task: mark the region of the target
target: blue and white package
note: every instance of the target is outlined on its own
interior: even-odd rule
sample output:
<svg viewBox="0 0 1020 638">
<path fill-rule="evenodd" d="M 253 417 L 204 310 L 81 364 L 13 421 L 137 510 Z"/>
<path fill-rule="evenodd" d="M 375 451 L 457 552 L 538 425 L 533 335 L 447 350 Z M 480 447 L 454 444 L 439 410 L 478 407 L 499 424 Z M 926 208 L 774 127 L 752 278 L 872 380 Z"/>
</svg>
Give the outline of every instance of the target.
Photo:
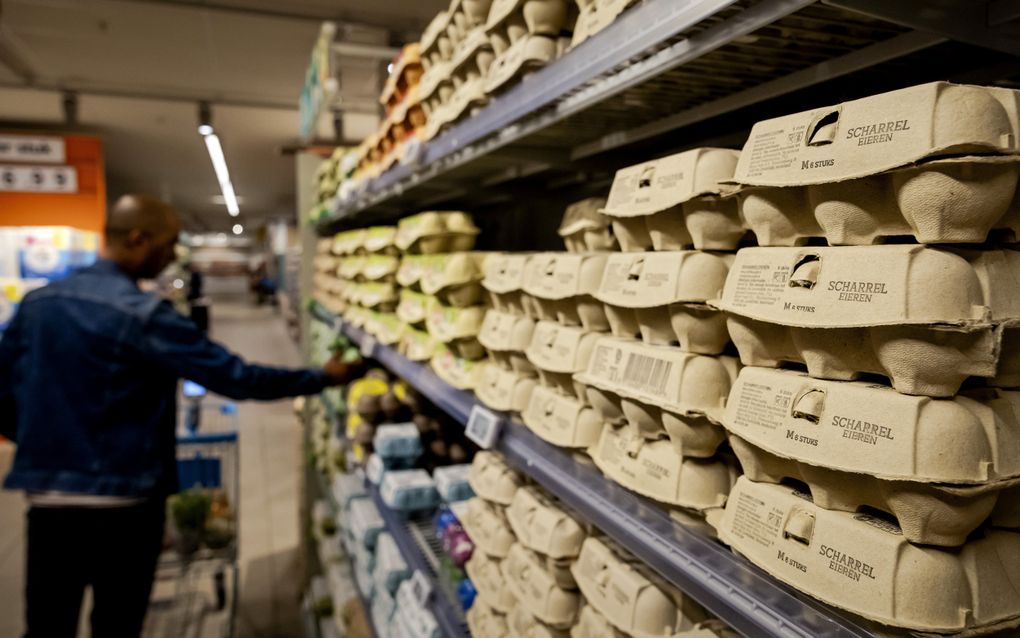
<svg viewBox="0 0 1020 638">
<path fill-rule="evenodd" d="M 392 509 L 404 512 L 409 512 L 427 510 L 435 508 L 439 502 L 439 496 L 432 478 L 426 471 L 419 469 L 410 470 L 388 471 L 384 477 L 380 490 L 380 494 L 385 504 Z"/>
<path fill-rule="evenodd" d="M 377 582 L 374 591 L 374 597 L 371 604 L 371 613 L 373 624 L 380 638 L 385 636 L 396 606 L 395 601 L 390 593 L 384 589 L 379 588 Z"/>
<path fill-rule="evenodd" d="M 55 227 L 25 227 L 21 229 L 19 252 L 19 261 L 21 276 L 25 278 L 42 278 L 53 281 L 65 278 L 78 267 L 80 260 L 76 248 L 77 241 L 75 228 L 53 226 Z"/>
<path fill-rule="evenodd" d="M 368 479 L 373 485 L 380 485 L 386 472 L 386 466 L 382 458 L 375 454 L 371 454 L 366 464 L 365 472 Z"/>
<path fill-rule="evenodd" d="M 477 591 L 473 583 L 469 578 L 464 578 L 458 585 L 456 589 L 457 597 L 463 610 L 466 611 L 471 608 L 477 595 Z"/>
<path fill-rule="evenodd" d="M 461 464 L 436 468 L 433 472 L 433 478 L 440 496 L 445 502 L 450 503 L 470 499 L 475 495 L 469 483 L 468 477 L 470 472 L 470 464 Z"/>
<path fill-rule="evenodd" d="M 396 609 L 394 618 L 400 626 L 399 629 L 402 635 L 412 638 L 440 638 L 442 634 L 439 629 L 438 624 L 434 616 L 430 611 L 419 604 L 410 579 L 403 582 L 398 589 L 396 597 Z"/>
<path fill-rule="evenodd" d="M 361 592 L 363 597 L 368 601 L 372 601 L 375 591 L 374 584 L 369 566 L 366 561 L 362 560 L 358 557 L 355 561 L 355 578 L 358 588 Z"/>
<path fill-rule="evenodd" d="M 380 457 L 388 468 L 393 468 L 395 464 L 406 464 L 415 461 L 422 453 L 422 447 L 418 428 L 412 423 L 392 424 L 382 425 L 377 428 L 373 440 L 373 449 L 376 455 Z"/>
<path fill-rule="evenodd" d="M 373 575 L 378 590 L 384 590 L 392 594 L 396 592 L 401 582 L 411 576 L 411 572 L 391 535 L 384 531 L 378 537 L 375 550 L 375 563 Z"/>
<path fill-rule="evenodd" d="M 350 531 L 354 539 L 361 545 L 370 550 L 374 548 L 378 535 L 385 529 L 385 524 L 374 502 L 370 499 L 356 499 L 350 503 L 348 510 L 348 522 Z"/>
</svg>

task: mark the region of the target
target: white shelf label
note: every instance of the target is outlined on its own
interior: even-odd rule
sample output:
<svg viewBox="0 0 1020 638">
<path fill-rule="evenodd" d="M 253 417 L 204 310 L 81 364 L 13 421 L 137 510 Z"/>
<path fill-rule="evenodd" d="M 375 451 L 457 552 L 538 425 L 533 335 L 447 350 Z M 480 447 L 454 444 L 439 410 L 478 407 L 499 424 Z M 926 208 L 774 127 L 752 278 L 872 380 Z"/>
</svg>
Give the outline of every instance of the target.
<svg viewBox="0 0 1020 638">
<path fill-rule="evenodd" d="M 54 163 L 59 164 L 66 162 L 65 142 L 63 138 L 47 136 L 0 135 L 0 161 L 18 161 Z"/>
<path fill-rule="evenodd" d="M 72 193 L 77 192 L 77 177 L 75 168 L 68 166 L 37 166 L 15 165 L 0 165 L 0 191 L 17 192 L 39 192 Z"/>
<path fill-rule="evenodd" d="M 360 345 L 360 353 L 363 358 L 372 358 L 376 344 L 376 340 L 374 336 L 366 334 Z"/>
<path fill-rule="evenodd" d="M 465 430 L 466 437 L 485 449 L 489 449 L 494 445 L 500 433 L 502 422 L 500 417 L 482 406 L 476 404 L 472 407 Z"/>
<path fill-rule="evenodd" d="M 428 578 L 419 570 L 415 570 L 410 579 L 410 586 L 415 599 L 421 607 L 425 607 L 432 590 L 432 585 Z"/>
</svg>

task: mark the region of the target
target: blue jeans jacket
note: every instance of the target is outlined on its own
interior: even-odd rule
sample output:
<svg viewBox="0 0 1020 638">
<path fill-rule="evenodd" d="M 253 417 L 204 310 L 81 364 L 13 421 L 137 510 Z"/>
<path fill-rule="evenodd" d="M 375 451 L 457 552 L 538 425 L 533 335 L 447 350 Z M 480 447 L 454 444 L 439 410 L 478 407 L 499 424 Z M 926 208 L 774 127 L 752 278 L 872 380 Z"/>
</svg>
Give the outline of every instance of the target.
<svg viewBox="0 0 1020 638">
<path fill-rule="evenodd" d="M 327 381 L 321 370 L 273 368 L 248 364 L 210 340 L 190 320 L 176 312 L 169 303 L 143 291 L 110 261 L 103 261 L 27 295 L 0 342 L 0 431 L 18 443 L 12 470 L 3 487 L 36 491 L 52 490 L 103 495 L 162 496 L 176 490 L 175 434 L 177 385 L 180 378 L 190 379 L 217 393 L 236 399 L 272 399 L 321 392 Z"/>
</svg>

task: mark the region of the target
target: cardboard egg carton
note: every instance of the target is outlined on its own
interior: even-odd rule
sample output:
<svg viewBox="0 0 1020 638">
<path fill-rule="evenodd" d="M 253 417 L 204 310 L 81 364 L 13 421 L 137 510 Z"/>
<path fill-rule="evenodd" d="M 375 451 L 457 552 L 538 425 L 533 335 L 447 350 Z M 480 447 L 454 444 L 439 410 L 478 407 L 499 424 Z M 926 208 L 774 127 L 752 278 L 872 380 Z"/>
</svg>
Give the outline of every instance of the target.
<svg viewBox="0 0 1020 638">
<path fill-rule="evenodd" d="M 632 5 L 636 3 L 636 0 L 588 0 L 582 6 L 575 25 L 571 41 L 572 48 L 606 28 L 621 14 Z"/>
<path fill-rule="evenodd" d="M 530 258 L 531 253 L 492 253 L 486 260 L 482 285 L 488 292 L 492 306 L 499 311 L 536 318 L 538 314 L 536 302 L 523 291 L 527 263 Z"/>
<path fill-rule="evenodd" d="M 913 543 L 952 547 L 962 545 L 970 534 L 992 517 L 994 523 L 1001 527 L 1008 527 L 1020 521 L 1011 521 L 1011 504 L 1020 494 L 1019 481 L 1003 482 L 979 486 L 949 486 L 922 482 L 884 479 L 869 475 L 830 469 L 775 455 L 754 446 L 731 433 L 730 443 L 747 477 L 755 482 L 778 483 L 791 478 L 806 484 L 816 505 L 827 509 L 855 512 L 867 507 L 884 512 L 895 518 L 905 538 Z M 1000 501 L 1005 509 L 1001 515 L 993 516 Z"/>
<path fill-rule="evenodd" d="M 416 292 L 408 288 L 402 288 L 399 294 L 399 300 L 396 310 L 397 317 L 410 326 L 421 327 L 425 326 L 425 320 L 428 314 L 428 309 L 432 303 L 436 303 L 433 297 L 424 293 Z"/>
<path fill-rule="evenodd" d="M 396 283 L 405 288 L 416 290 L 420 290 L 420 282 L 426 260 L 430 256 L 426 255 L 417 255 L 403 254 L 400 264 L 395 276 Z"/>
<path fill-rule="evenodd" d="M 545 441 L 561 447 L 585 449 L 597 443 L 602 432 L 603 422 L 596 411 L 586 405 L 573 396 L 564 394 L 557 388 L 536 384 L 532 389 L 527 407 L 521 414 L 521 419 L 528 428 Z"/>
<path fill-rule="evenodd" d="M 605 198 L 594 197 L 581 200 L 569 205 L 566 209 L 558 231 L 559 235 L 563 238 L 567 251 L 580 253 L 618 250 L 618 244 L 612 230 L 611 219 L 600 211 L 606 204 Z"/>
<path fill-rule="evenodd" d="M 420 39 L 420 50 L 423 66 L 427 74 L 436 65 L 449 60 L 452 56 L 454 46 L 446 32 L 448 27 L 452 20 L 450 12 L 444 10 L 439 12 L 432 20 L 424 30 Z"/>
<path fill-rule="evenodd" d="M 393 63 L 392 68 L 384 84 L 379 101 L 385 108 L 387 114 L 392 113 L 405 99 L 409 90 L 418 84 L 423 72 L 420 43 L 414 42 L 404 46 Z"/>
<path fill-rule="evenodd" d="M 478 336 L 480 342 L 489 352 L 523 353 L 528 347 L 532 340 L 536 322 L 529 317 L 489 308 L 486 312 L 481 325 Z"/>
<path fill-rule="evenodd" d="M 589 603 L 583 606 L 579 614 L 577 621 L 570 631 L 571 638 L 629 638 L 629 635 L 617 629 Z"/>
<path fill-rule="evenodd" d="M 502 561 L 501 568 L 507 587 L 517 600 L 517 605 L 525 608 L 529 613 L 550 626 L 560 629 L 568 628 L 574 623 L 581 604 L 581 598 L 577 592 L 560 587 L 551 573 L 546 570 L 543 557 L 516 542 L 510 549 L 508 556 Z"/>
<path fill-rule="evenodd" d="M 732 177 L 739 155 L 737 151 L 715 148 L 699 148 L 624 168 L 617 172 L 606 204 L 602 211 L 611 218 L 614 232 L 624 252 L 665 251 L 692 248 L 700 250 L 735 250 L 748 231 L 739 215 L 737 200 L 733 195 L 736 188 L 723 182 Z"/>
<path fill-rule="evenodd" d="M 399 221 L 395 238 L 395 244 L 400 250 L 416 254 L 432 254 L 471 251 L 479 230 L 474 224 L 469 214 L 457 211 L 445 212 L 429 211 L 403 218 Z"/>
<path fill-rule="evenodd" d="M 504 559 L 508 554 L 511 546 L 516 542 L 516 538 L 501 506 L 490 503 L 480 498 L 476 497 L 469 500 L 467 504 L 466 515 L 458 519 L 476 547 L 490 556 L 497 559 Z"/>
<path fill-rule="evenodd" d="M 448 67 L 448 71 L 453 90 L 446 101 L 433 112 L 433 117 L 429 120 L 427 138 L 434 137 L 440 130 L 470 114 L 473 110 L 485 105 L 488 100 L 485 88 L 487 74 L 495 56 L 483 27 L 479 26 L 472 29 L 458 45 Z"/>
<path fill-rule="evenodd" d="M 535 324 L 530 342 L 525 351 L 526 358 L 536 369 L 543 384 L 572 396 L 582 402 L 587 402 L 585 390 L 583 386 L 574 382 L 573 375 L 587 368 L 594 345 L 602 338 L 600 334 L 589 332 L 580 327 L 566 326 L 550 321 L 540 321 Z"/>
<path fill-rule="evenodd" d="M 523 477 L 508 466 L 501 456 L 496 453 L 484 450 L 477 452 L 472 462 L 469 477 L 469 483 L 476 494 L 483 499 L 502 506 L 510 505 L 518 488 L 524 483 Z"/>
<path fill-rule="evenodd" d="M 788 486 L 758 483 L 741 476 L 718 523 L 720 538 L 736 551 L 778 579 L 822 601 L 884 624 L 926 633 L 972 635 L 1020 625 L 1020 587 L 1014 578 L 1020 567 L 1020 533 L 990 529 L 974 537 L 962 547 L 950 550 L 911 544 L 895 524 L 873 515 L 826 510 L 812 503 L 810 496 Z"/>
<path fill-rule="evenodd" d="M 568 638 L 570 634 L 566 629 L 558 629 L 546 624 L 531 614 L 524 605 L 518 604 L 507 615 L 507 635 L 511 638 Z"/>
<path fill-rule="evenodd" d="M 313 259 L 313 267 L 316 272 L 324 273 L 333 272 L 337 267 L 338 261 L 334 256 L 326 254 L 318 254 Z"/>
<path fill-rule="evenodd" d="M 1008 387 L 1020 385 L 1020 355 L 1015 338 L 1020 309 L 1020 297 L 1013 292 L 1020 275 L 1020 250 L 951 250 L 912 245 L 847 247 L 749 248 L 738 253 L 717 306 L 731 313 L 728 328 L 745 364 L 774 367 L 781 361 L 805 362 L 811 376 L 848 380 L 863 372 L 886 375 L 900 393 L 951 397 L 969 375 L 990 378 L 990 384 Z"/>
<path fill-rule="evenodd" d="M 595 464 L 604 475 L 630 490 L 659 502 L 703 513 L 723 506 L 732 485 L 739 473 L 732 463 L 723 457 L 700 458 L 680 456 L 669 440 L 648 440 L 629 427 L 606 424 L 597 443 L 588 451 Z"/>
<path fill-rule="evenodd" d="M 436 354 L 439 348 L 439 342 L 425 331 L 418 330 L 411 328 L 406 328 L 402 334 L 399 349 L 400 353 L 408 359 L 415 362 L 421 362 L 430 361 Z"/>
<path fill-rule="evenodd" d="M 465 571 L 477 590 L 477 598 L 495 611 L 504 614 L 512 610 L 517 602 L 514 592 L 507 584 L 501 568 L 501 561 L 492 558 L 483 552 L 474 552 L 465 565 Z"/>
<path fill-rule="evenodd" d="M 571 29 L 576 18 L 572 4 L 566 0 L 493 0 L 485 25 L 496 58 L 490 67 L 486 83 L 486 92 L 491 93 L 501 90 L 527 72 L 540 67 L 554 59 L 566 49 L 557 42 L 563 32 Z M 568 46 L 570 38 L 564 38 Z"/>
<path fill-rule="evenodd" d="M 444 344 L 437 343 L 435 352 L 429 363 L 431 368 L 441 380 L 459 390 L 472 390 L 479 384 L 484 361 L 466 359 L 458 356 Z"/>
<path fill-rule="evenodd" d="M 352 255 L 357 253 L 363 249 L 365 240 L 367 233 L 367 229 L 356 229 L 338 233 L 334 235 L 331 250 L 332 254 L 337 255 Z"/>
<path fill-rule="evenodd" d="M 612 335 L 623 338 L 641 338 L 644 342 L 655 345 L 677 345 L 683 350 L 704 354 L 720 354 L 729 342 L 725 315 L 706 303 L 721 296 L 733 256 L 696 251 L 642 252 L 616 253 L 608 257 L 596 298 L 604 303 Z"/>
<path fill-rule="evenodd" d="M 485 261 L 489 253 L 477 252 L 461 252 L 430 255 L 418 262 L 418 282 L 423 292 L 438 297 L 444 304 L 463 307 L 477 304 L 482 301 L 482 292 L 481 281 L 483 277 Z"/>
<path fill-rule="evenodd" d="M 1006 229 L 1014 239 L 1018 222 L 1014 195 L 1020 168 L 1015 161 L 1020 148 L 1017 90 L 933 82 L 756 123 L 744 147 L 733 181 L 752 188 L 742 196 L 742 214 L 762 245 L 791 245 L 812 237 L 824 237 L 832 244 L 869 244 L 891 236 L 908 235 L 923 243 L 984 243 L 990 230 Z"/>
<path fill-rule="evenodd" d="M 485 351 L 477 338 L 486 309 L 481 306 L 460 307 L 443 305 L 437 300 L 433 300 L 428 307 L 425 322 L 428 332 L 447 347 L 456 357 L 469 360 L 481 359 L 485 355 Z"/>
<path fill-rule="evenodd" d="M 557 322 L 569 326 L 582 326 L 590 332 L 604 332 L 609 330 L 609 324 L 603 304 L 594 297 L 600 286 L 609 253 L 581 253 L 549 252 L 534 254 L 526 265 L 524 291 L 535 299 L 540 319 Z"/>
<path fill-rule="evenodd" d="M 676 635 L 680 632 L 693 628 L 696 622 L 705 618 L 705 612 L 696 604 L 655 574 L 651 569 L 603 537 L 592 536 L 585 540 L 578 558 L 571 569 L 588 605 L 617 630 L 635 638 L 659 638 Z M 580 635 L 614 635 L 611 631 L 591 634 L 585 633 Z M 595 624 L 592 617 L 584 622 L 590 627 Z"/>
<path fill-rule="evenodd" d="M 542 555 L 557 559 L 572 559 L 577 557 L 587 533 L 586 529 L 555 501 L 536 486 L 525 486 L 517 490 L 511 503 L 505 510 L 506 517 L 518 540 L 523 546 Z"/>
<path fill-rule="evenodd" d="M 469 629 L 472 636 L 505 636 L 509 634 L 506 615 L 495 611 L 480 598 L 476 598 L 474 602 L 465 614 Z"/>
<path fill-rule="evenodd" d="M 404 332 L 407 328 L 405 324 L 393 313 L 383 312 L 370 312 L 365 323 L 365 330 L 376 338 L 379 343 L 385 346 L 392 346 L 400 342 Z"/>
<path fill-rule="evenodd" d="M 721 441 L 723 434 L 721 428 L 727 397 L 740 369 L 739 363 L 734 357 L 694 355 L 671 347 L 655 346 L 603 336 L 596 342 L 586 370 L 574 375 L 575 382 L 584 386 L 589 403 L 605 422 L 618 426 L 628 424 L 638 436 L 651 439 L 661 438 L 664 430 L 676 447 L 676 452 L 686 456 L 710 456 Z"/>
<path fill-rule="evenodd" d="M 374 309 L 381 312 L 389 312 L 394 310 L 399 299 L 397 289 L 391 282 L 368 282 L 349 285 L 345 290 L 347 301 L 365 308 Z"/>
<path fill-rule="evenodd" d="M 360 270 L 360 275 L 364 280 L 371 281 L 395 281 L 395 276 L 400 264 L 400 259 L 396 256 L 381 254 L 373 254 L 365 257 Z"/>
<path fill-rule="evenodd" d="M 475 394 L 480 401 L 491 409 L 512 414 L 520 414 L 528 407 L 532 393 L 537 383 L 535 378 L 510 369 L 505 369 L 489 361 L 483 368 L 480 382 L 475 389 Z"/>
</svg>

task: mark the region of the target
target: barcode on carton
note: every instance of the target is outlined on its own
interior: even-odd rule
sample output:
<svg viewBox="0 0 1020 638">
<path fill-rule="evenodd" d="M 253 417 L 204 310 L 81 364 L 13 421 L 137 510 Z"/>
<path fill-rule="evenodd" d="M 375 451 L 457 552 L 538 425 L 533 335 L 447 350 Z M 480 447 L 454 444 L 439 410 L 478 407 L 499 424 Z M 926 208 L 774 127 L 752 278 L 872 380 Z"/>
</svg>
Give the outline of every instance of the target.
<svg viewBox="0 0 1020 638">
<path fill-rule="evenodd" d="M 622 382 L 627 387 L 659 397 L 664 397 L 667 383 L 672 368 L 673 362 L 647 355 L 631 352 L 628 357 L 624 370 Z"/>
</svg>

